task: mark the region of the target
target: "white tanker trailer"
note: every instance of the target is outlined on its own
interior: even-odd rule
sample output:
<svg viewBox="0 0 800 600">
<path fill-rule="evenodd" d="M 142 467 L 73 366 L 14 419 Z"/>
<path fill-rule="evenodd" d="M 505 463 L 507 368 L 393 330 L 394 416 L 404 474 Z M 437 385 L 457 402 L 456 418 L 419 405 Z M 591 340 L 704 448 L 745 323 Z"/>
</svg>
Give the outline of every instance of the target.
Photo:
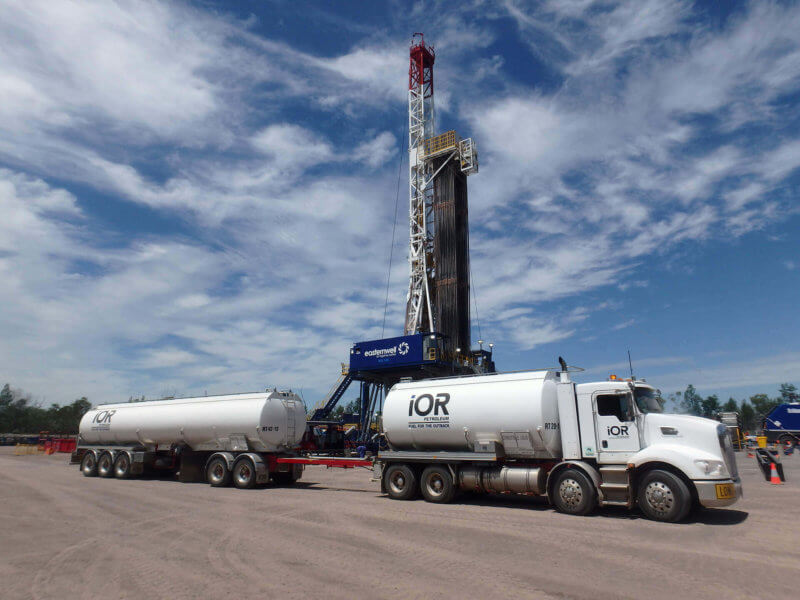
<svg viewBox="0 0 800 600">
<path fill-rule="evenodd" d="M 232 481 L 239 488 L 249 488 L 272 479 L 284 483 L 295 482 L 302 474 L 303 465 L 277 462 L 282 457 L 295 456 L 305 431 L 305 408 L 300 398 L 291 392 L 273 390 L 266 392 L 102 405 L 87 412 L 80 422 L 78 446 L 71 460 L 78 463 L 85 477 L 93 476 L 126 478 L 143 473 L 147 469 L 158 469 L 178 472 L 182 481 L 194 481 L 204 478 L 213 486 L 227 485 Z"/>
<path fill-rule="evenodd" d="M 394 499 L 409 500 L 420 494 L 429 502 L 449 502 L 458 491 L 517 493 L 546 496 L 561 512 L 584 515 L 599 505 L 639 506 L 652 520 L 680 521 L 695 503 L 708 507 L 732 505 L 742 493 L 731 442 L 725 426 L 709 419 L 663 413 L 658 391 L 642 381 L 611 380 L 577 385 L 570 381 L 565 364 L 560 371 L 540 371 L 425 380 L 396 384 L 386 396 L 381 423 L 389 449 L 379 453 L 374 468 L 385 493 Z"/>
</svg>

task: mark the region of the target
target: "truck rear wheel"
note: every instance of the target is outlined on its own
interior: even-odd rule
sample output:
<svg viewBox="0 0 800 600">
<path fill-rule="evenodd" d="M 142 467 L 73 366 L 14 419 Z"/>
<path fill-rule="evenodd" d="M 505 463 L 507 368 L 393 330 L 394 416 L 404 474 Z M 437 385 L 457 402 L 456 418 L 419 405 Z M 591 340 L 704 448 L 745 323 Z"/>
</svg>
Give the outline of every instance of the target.
<svg viewBox="0 0 800 600">
<path fill-rule="evenodd" d="M 455 488 L 452 476 L 446 465 L 433 465 L 428 467 L 423 471 L 420 482 L 420 486 L 423 497 L 426 501 L 436 503 L 447 503 L 451 501 L 455 494 Z"/>
<path fill-rule="evenodd" d="M 105 478 L 109 478 L 113 476 L 113 464 L 114 462 L 110 453 L 108 452 L 103 452 L 100 456 L 97 463 L 97 471 L 99 476 Z"/>
<path fill-rule="evenodd" d="M 656 521 L 675 522 L 682 520 L 688 513 L 691 507 L 691 495 L 687 486 L 679 477 L 667 471 L 661 470 L 651 470 L 645 474 L 640 483 L 637 499 L 642 512 L 649 518 Z"/>
<path fill-rule="evenodd" d="M 233 471 L 233 481 L 236 488 L 243 489 L 251 489 L 255 487 L 256 483 L 256 471 L 255 466 L 252 460 L 248 458 L 241 458 L 234 464 Z"/>
<path fill-rule="evenodd" d="M 393 499 L 400 500 L 408 500 L 412 499 L 416 496 L 418 489 L 418 484 L 416 475 L 412 469 L 406 465 L 391 465 L 386 471 L 384 476 L 385 480 L 385 487 L 389 496 Z"/>
<path fill-rule="evenodd" d="M 81 471 L 85 477 L 95 477 L 98 475 L 97 468 L 97 461 L 94 453 L 88 450 L 84 455 L 81 461 Z"/>
<path fill-rule="evenodd" d="M 114 476 L 121 479 L 128 479 L 131 475 L 131 463 L 129 455 L 125 452 L 121 452 L 114 462 Z"/>
<path fill-rule="evenodd" d="M 595 508 L 596 500 L 596 491 L 594 485 L 584 473 L 576 469 L 566 469 L 557 475 L 552 491 L 553 503 L 560 512 L 577 515 L 585 515 L 589 513 Z"/>
<path fill-rule="evenodd" d="M 210 461 L 206 470 L 206 478 L 208 483 L 213 487 L 224 487 L 230 485 L 232 476 L 226 460 L 222 457 L 217 457 Z"/>
</svg>

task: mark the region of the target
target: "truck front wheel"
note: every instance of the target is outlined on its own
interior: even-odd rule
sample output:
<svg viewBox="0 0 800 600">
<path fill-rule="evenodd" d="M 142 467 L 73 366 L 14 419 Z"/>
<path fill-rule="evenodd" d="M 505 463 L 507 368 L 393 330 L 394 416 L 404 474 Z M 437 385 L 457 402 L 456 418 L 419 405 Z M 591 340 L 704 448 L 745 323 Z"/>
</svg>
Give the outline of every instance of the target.
<svg viewBox="0 0 800 600">
<path fill-rule="evenodd" d="M 552 491 L 553 503 L 560 512 L 577 515 L 586 515 L 595 508 L 596 500 L 596 490 L 589 478 L 582 472 L 576 469 L 566 469 L 557 475 Z"/>
<path fill-rule="evenodd" d="M 412 499 L 416 496 L 418 489 L 418 484 L 416 475 L 412 469 L 406 465 L 392 465 L 385 471 L 385 487 L 389 496 L 393 499 L 400 500 L 408 500 Z"/>
<path fill-rule="evenodd" d="M 681 479 L 672 473 L 662 470 L 653 470 L 646 473 L 640 482 L 637 500 L 642 512 L 649 518 L 656 521 L 675 522 L 682 520 L 688 513 L 691 507 L 691 495 L 687 486 Z"/>
<path fill-rule="evenodd" d="M 98 473 L 97 472 L 97 463 L 96 458 L 94 453 L 90 451 L 86 451 L 84 455 L 81 462 L 81 470 L 84 476 L 89 477 L 96 477 Z"/>
<path fill-rule="evenodd" d="M 426 468 L 423 472 L 421 478 L 420 486 L 423 497 L 426 501 L 436 503 L 447 503 L 451 501 L 455 494 L 455 488 L 452 476 L 446 465 L 433 465 Z"/>
</svg>

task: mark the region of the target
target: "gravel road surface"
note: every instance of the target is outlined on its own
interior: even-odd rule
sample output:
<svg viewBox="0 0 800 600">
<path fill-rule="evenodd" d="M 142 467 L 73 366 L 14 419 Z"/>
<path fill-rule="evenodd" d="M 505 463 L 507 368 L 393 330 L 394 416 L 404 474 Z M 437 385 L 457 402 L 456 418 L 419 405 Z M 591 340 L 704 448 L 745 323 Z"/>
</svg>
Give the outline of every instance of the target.
<svg viewBox="0 0 800 600">
<path fill-rule="evenodd" d="M 506 496 L 463 496 L 450 505 L 393 501 L 381 495 L 369 472 L 309 467 L 296 487 L 243 490 L 182 483 L 169 479 L 104 480 L 84 478 L 66 455 L 13 456 L 11 448 L 0 448 L 0 598 L 12 599 L 77 599 L 320 598 L 648 598 L 795 598 L 800 587 L 800 455 L 784 459 L 788 483 L 772 487 L 759 475 L 754 460 L 739 456 L 745 498 L 729 509 L 703 510 L 681 525 L 656 523 L 622 509 L 603 509 L 588 517 L 563 516 L 538 499 Z"/>
</svg>

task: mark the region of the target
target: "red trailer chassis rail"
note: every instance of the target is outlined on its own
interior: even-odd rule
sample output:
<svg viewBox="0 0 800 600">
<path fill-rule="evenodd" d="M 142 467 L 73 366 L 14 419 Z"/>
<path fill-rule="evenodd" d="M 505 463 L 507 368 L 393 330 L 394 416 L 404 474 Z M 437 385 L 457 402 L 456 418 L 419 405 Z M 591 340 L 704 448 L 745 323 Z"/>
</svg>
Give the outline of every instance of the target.
<svg viewBox="0 0 800 600">
<path fill-rule="evenodd" d="M 309 457 L 277 457 L 277 463 L 290 464 L 317 465 L 338 468 L 372 467 L 374 462 L 370 459 L 335 457 L 319 456 L 311 456 Z"/>
</svg>

